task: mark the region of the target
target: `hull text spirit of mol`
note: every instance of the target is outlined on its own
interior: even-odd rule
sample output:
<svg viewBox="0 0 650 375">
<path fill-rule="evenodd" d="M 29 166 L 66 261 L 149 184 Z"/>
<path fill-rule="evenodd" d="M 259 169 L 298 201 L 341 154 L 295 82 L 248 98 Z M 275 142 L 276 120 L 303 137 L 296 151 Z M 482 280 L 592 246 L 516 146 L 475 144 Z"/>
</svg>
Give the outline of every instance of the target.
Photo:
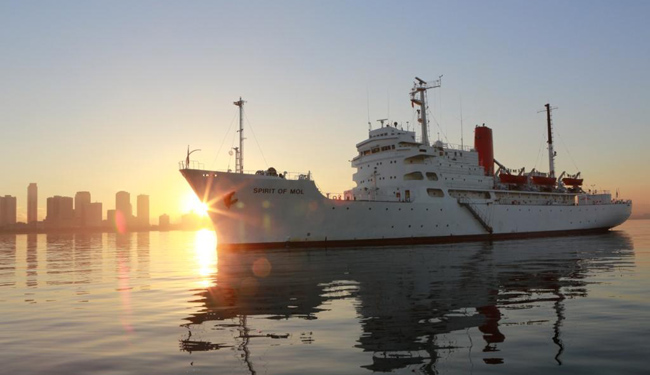
<svg viewBox="0 0 650 375">
<path fill-rule="evenodd" d="M 546 104 L 548 133 L 549 172 L 510 170 L 493 158 L 492 129 L 485 126 L 475 127 L 474 147 L 453 146 L 438 141 L 430 145 L 427 133 L 427 90 L 439 86 L 441 81 L 430 84 L 418 78 L 411 93 L 412 105 L 416 107 L 421 128 L 421 140 L 417 142 L 415 132 L 388 125 L 369 131 L 369 137 L 356 145 L 358 153 L 352 160 L 354 187 L 341 195 L 325 196 L 318 190 L 310 174 L 277 173 L 274 168 L 253 173 L 244 173 L 242 116 L 244 101 L 234 102 L 240 109 L 240 145 L 236 149 L 236 172 L 211 171 L 193 168 L 188 155 L 180 170 L 200 199 L 209 205 L 209 214 L 215 226 L 220 247 L 326 246 L 405 244 L 516 238 L 605 231 L 624 222 L 631 215 L 631 202 L 612 198 L 609 192 L 584 192 L 581 174 L 556 176 L 551 125 L 551 106 Z"/>
</svg>

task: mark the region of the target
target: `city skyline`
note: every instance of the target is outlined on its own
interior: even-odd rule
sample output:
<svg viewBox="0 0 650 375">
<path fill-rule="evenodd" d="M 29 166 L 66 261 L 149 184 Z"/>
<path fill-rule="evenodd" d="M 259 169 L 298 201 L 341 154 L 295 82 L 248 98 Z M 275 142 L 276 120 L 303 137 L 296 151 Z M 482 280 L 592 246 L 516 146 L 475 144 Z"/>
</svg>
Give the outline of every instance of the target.
<svg viewBox="0 0 650 375">
<path fill-rule="evenodd" d="M 91 201 L 92 193 L 87 191 L 77 191 L 73 197 L 61 195 L 56 195 L 44 198 L 46 214 L 41 220 L 30 222 L 20 219 L 17 208 L 18 198 L 10 195 L 0 196 L 0 231 L 7 232 L 28 232 L 86 230 L 114 231 L 120 233 L 142 230 L 148 230 L 197 229 L 211 226 L 206 210 L 191 210 L 177 216 L 174 221 L 167 213 L 159 215 L 156 223 L 152 225 L 152 219 L 149 208 L 150 196 L 146 194 L 138 194 L 135 199 L 137 211 L 133 212 L 129 191 L 119 191 L 115 193 L 115 207 L 98 202 Z M 38 190 L 36 183 L 29 183 L 27 197 L 36 195 Z"/>
<path fill-rule="evenodd" d="M 443 75 L 441 90 L 432 93 L 430 138 L 456 144 L 471 144 L 473 126 L 484 123 L 494 130 L 495 158 L 509 167 L 545 170 L 545 117 L 537 113 L 547 102 L 559 108 L 554 114 L 558 171 L 582 172 L 586 189 L 619 191 L 622 198 L 633 199 L 633 215 L 650 213 L 649 180 L 643 160 L 650 159 L 647 95 L 650 28 L 643 16 L 650 11 L 650 3 L 626 2 L 615 6 L 607 2 L 481 3 L 373 2 L 372 10 L 367 4 L 259 3 L 252 5 L 215 1 L 182 6 L 171 2 L 142 1 L 137 5 L 63 1 L 47 5 L 8 1 L 0 4 L 0 40 L 5 47 L 1 60 L 0 121 L 7 142 L 0 155 L 11 162 L 3 165 L 0 193 L 18 197 L 19 221 L 26 211 L 25 185 L 38 180 L 40 197 L 48 197 L 78 188 L 92 193 L 98 202 L 110 202 L 115 191 L 145 191 L 157 198 L 149 206 L 154 219 L 164 213 L 177 217 L 199 203 L 178 171 L 177 161 L 184 160 L 187 147 L 202 150 L 191 155 L 209 170 L 235 169 L 235 161 L 228 153 L 235 144 L 235 100 L 246 100 L 246 170 L 275 168 L 281 171 L 311 173 L 322 192 L 339 194 L 353 186 L 349 161 L 356 153 L 355 144 L 367 136 L 369 121 L 375 129 L 384 117 L 406 128 L 416 124 L 408 96 L 415 75 L 428 80 Z M 39 198 L 39 220 L 44 219 L 45 200 Z M 226 16 L 247 13 L 246 18 Z"/>
<path fill-rule="evenodd" d="M 77 224 L 84 223 L 89 220 L 97 225 L 108 219 L 106 213 L 112 209 L 103 210 L 103 202 L 91 202 L 91 193 L 87 191 L 77 191 L 73 197 L 58 194 L 43 199 L 45 203 L 42 208 L 35 197 L 38 193 L 38 183 L 29 183 L 27 190 L 26 199 L 28 203 L 23 214 L 18 210 L 21 206 L 17 204 L 19 200 L 17 196 L 5 195 L 0 195 L 0 227 L 7 224 L 40 222 L 41 223 L 65 220 L 73 221 Z M 115 193 L 115 206 L 112 210 L 122 210 L 125 217 L 131 217 L 133 221 L 131 224 L 137 226 L 149 226 L 151 219 L 149 211 L 149 195 L 143 194 L 137 194 L 137 214 L 133 215 L 129 192 L 119 191 Z M 30 220 L 30 211 L 38 210 L 46 212 L 41 216 L 37 217 L 38 220 Z"/>
<path fill-rule="evenodd" d="M 103 202 L 91 202 L 91 193 L 88 191 L 78 191 L 74 194 L 74 198 L 66 195 L 56 194 L 52 196 L 42 198 L 42 203 L 38 199 L 38 183 L 29 183 L 27 190 L 23 200 L 27 202 L 26 206 L 20 204 L 19 194 L 2 196 L 2 192 L 0 192 L 0 198 L 4 198 L 11 197 L 15 206 L 15 222 L 20 223 L 30 223 L 30 210 L 38 213 L 35 222 L 43 222 L 47 220 L 47 211 L 48 201 L 52 198 L 64 198 L 69 199 L 72 203 L 68 205 L 73 208 L 70 212 L 71 218 L 78 219 L 84 217 L 84 205 L 88 205 L 91 210 L 95 212 L 103 207 Z M 102 210 L 101 220 L 108 220 L 107 213 L 109 211 L 124 207 L 128 207 L 126 215 L 134 217 L 134 224 L 141 225 L 151 225 L 152 214 L 150 213 L 149 202 L 150 195 L 146 194 L 138 194 L 136 197 L 136 210 L 134 214 L 129 191 L 128 192 L 122 190 L 115 193 L 114 198 L 115 202 L 115 206 L 104 206 L 107 208 Z M 205 210 L 198 206 L 191 206 L 185 211 L 181 211 L 176 215 L 172 215 L 180 218 L 186 214 L 194 213 L 200 216 L 205 216 Z M 155 218 L 167 214 L 166 212 L 161 214 L 152 216 Z M 119 197 L 123 200 L 118 203 Z M 30 204 L 35 201 L 37 204 Z M 0 223 L 5 223 L 1 219 Z"/>
</svg>

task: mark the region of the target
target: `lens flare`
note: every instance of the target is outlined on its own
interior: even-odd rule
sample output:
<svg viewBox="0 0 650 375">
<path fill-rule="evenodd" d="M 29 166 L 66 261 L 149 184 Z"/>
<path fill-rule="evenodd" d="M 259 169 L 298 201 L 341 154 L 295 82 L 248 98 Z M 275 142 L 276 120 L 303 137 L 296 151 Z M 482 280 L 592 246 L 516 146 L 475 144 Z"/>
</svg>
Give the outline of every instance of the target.
<svg viewBox="0 0 650 375">
<path fill-rule="evenodd" d="M 122 234 L 126 233 L 127 229 L 127 220 L 125 216 L 122 211 L 118 210 L 116 210 L 115 215 L 115 227 L 116 231 L 120 234 Z"/>
</svg>

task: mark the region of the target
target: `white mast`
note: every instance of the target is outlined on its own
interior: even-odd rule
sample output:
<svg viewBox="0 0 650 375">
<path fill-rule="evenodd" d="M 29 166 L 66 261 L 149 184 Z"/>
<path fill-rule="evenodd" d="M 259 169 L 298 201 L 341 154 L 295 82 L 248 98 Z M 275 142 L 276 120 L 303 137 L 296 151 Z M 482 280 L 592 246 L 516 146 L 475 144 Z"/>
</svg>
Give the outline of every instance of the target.
<svg viewBox="0 0 650 375">
<path fill-rule="evenodd" d="M 552 109 L 556 109 L 555 107 L 551 108 L 550 104 L 545 104 L 547 115 L 547 125 L 548 141 L 549 167 L 549 177 L 555 177 L 555 167 L 554 162 L 555 152 L 553 147 L 552 130 L 552 124 L 551 113 Z"/>
<path fill-rule="evenodd" d="M 243 164 L 243 143 L 244 139 L 243 134 L 243 108 L 245 101 L 240 97 L 239 101 L 233 103 L 239 107 L 239 115 L 240 119 L 239 134 L 240 132 L 239 141 L 239 146 L 238 151 L 236 156 L 237 160 L 236 165 L 236 173 L 243 173 L 244 169 Z"/>
<path fill-rule="evenodd" d="M 441 86 L 441 75 L 439 79 L 430 84 L 419 78 L 415 77 L 417 81 L 414 86 L 411 92 L 411 99 L 412 105 L 417 105 L 420 107 L 419 112 L 420 117 L 419 117 L 418 121 L 421 122 L 422 144 L 429 147 L 428 130 L 428 126 L 426 114 L 427 105 L 426 100 L 426 90 L 433 88 L 437 88 Z M 419 93 L 419 98 L 414 97 Z"/>
</svg>

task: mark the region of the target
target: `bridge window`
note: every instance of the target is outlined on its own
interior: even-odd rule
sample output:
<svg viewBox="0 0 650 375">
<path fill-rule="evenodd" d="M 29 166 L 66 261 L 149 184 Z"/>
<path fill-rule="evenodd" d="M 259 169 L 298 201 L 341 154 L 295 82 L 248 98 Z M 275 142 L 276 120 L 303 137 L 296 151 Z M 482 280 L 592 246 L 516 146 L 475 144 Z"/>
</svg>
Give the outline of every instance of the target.
<svg viewBox="0 0 650 375">
<path fill-rule="evenodd" d="M 444 195 L 443 191 L 440 189 L 427 189 L 427 192 L 430 197 L 443 197 Z"/>
<path fill-rule="evenodd" d="M 421 172 L 417 171 L 416 172 L 412 172 L 404 175 L 404 180 L 423 180 L 424 178 L 423 174 Z"/>
<path fill-rule="evenodd" d="M 436 173 L 432 172 L 426 172 L 427 179 L 433 181 L 437 181 L 438 179 L 438 177 Z"/>
</svg>

